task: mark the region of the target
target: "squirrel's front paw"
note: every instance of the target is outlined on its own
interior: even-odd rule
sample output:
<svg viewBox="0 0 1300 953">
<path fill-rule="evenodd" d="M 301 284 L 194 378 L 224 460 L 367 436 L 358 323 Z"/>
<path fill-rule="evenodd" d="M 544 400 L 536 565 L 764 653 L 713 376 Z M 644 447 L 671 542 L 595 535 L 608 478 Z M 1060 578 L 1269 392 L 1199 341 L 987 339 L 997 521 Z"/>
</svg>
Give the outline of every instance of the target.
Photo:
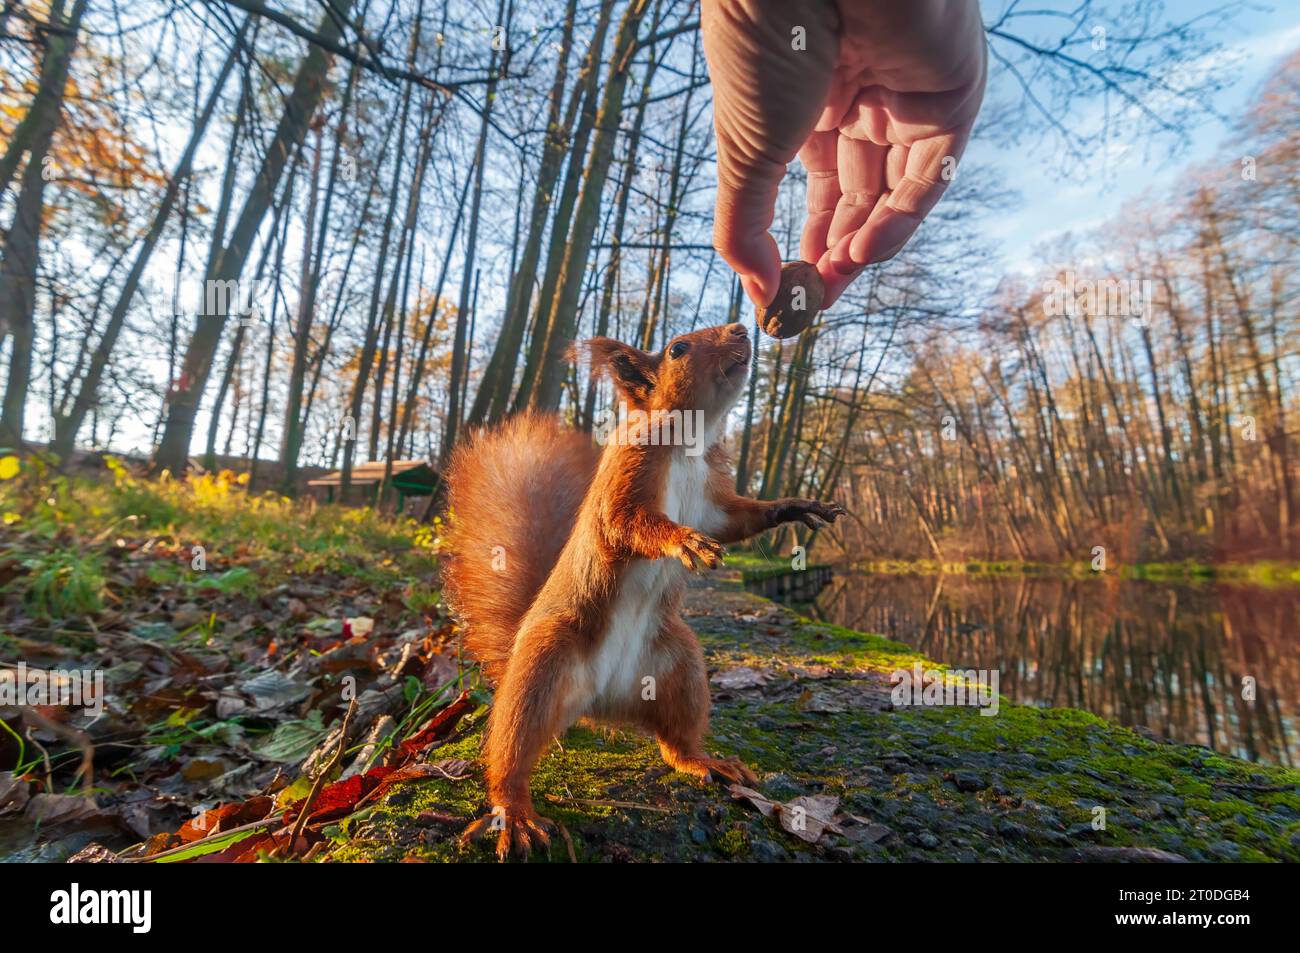
<svg viewBox="0 0 1300 953">
<path fill-rule="evenodd" d="M 543 818 L 530 808 L 515 808 L 496 806 L 492 813 L 473 822 L 461 833 L 459 841 L 463 848 L 471 841 L 497 832 L 496 854 L 500 862 L 505 862 L 512 853 L 522 859 L 526 859 L 534 847 L 540 847 L 549 853 L 550 841 L 548 830 L 554 823 Z"/>
<path fill-rule="evenodd" d="M 753 785 L 758 784 L 758 779 L 754 772 L 737 757 L 718 757 L 696 756 L 678 760 L 673 766 L 678 770 L 695 775 L 711 783 Z"/>
<path fill-rule="evenodd" d="M 704 567 L 715 568 L 721 564 L 725 549 L 717 540 L 688 528 L 683 527 L 681 534 L 665 550 L 664 555 L 678 558 L 689 570 L 696 570 Z"/>
<path fill-rule="evenodd" d="M 838 503 L 803 499 L 791 499 L 782 502 L 779 512 L 781 522 L 800 521 L 812 529 L 818 529 L 826 525 L 834 523 L 838 517 L 847 515 L 845 508 Z"/>
</svg>

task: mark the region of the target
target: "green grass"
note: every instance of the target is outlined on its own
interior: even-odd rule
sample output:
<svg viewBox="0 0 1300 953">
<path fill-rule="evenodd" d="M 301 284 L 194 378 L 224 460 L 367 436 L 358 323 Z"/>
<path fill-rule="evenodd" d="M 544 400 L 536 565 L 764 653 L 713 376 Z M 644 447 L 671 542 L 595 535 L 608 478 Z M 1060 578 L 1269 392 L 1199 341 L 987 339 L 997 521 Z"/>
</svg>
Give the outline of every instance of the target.
<svg viewBox="0 0 1300 953">
<path fill-rule="evenodd" d="M 23 590 L 24 601 L 34 616 L 45 619 L 61 619 L 95 614 L 102 609 L 106 588 L 101 557 L 72 549 L 59 548 L 22 559 L 22 565 L 28 572 Z"/>
<path fill-rule="evenodd" d="M 427 583 L 433 576 L 440 524 L 425 526 L 364 507 L 348 508 L 295 501 L 273 493 L 252 494 L 245 490 L 246 479 L 227 472 L 153 480 L 138 478 L 112 459 L 101 477 L 67 478 L 28 460 L 18 478 L 0 481 L 0 511 L 6 527 L 5 541 L 0 542 L 0 565 L 22 567 L 8 587 L 21 592 L 34 615 L 56 618 L 95 614 L 112 595 L 115 575 L 106 564 L 145 549 L 149 558 L 138 565 L 154 586 L 190 586 L 196 591 L 249 597 L 315 574 L 341 574 L 382 592 L 406 592 L 413 609 L 430 609 L 438 600 L 438 590 Z"/>
</svg>

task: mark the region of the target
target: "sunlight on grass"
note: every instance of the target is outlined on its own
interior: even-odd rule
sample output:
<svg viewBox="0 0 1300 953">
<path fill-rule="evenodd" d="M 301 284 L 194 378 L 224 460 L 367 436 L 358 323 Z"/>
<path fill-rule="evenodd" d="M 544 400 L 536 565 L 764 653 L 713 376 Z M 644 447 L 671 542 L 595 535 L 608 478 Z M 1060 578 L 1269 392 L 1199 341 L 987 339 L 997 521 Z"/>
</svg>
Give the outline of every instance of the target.
<svg viewBox="0 0 1300 953">
<path fill-rule="evenodd" d="M 144 550 L 157 557 L 143 565 L 144 576 L 155 585 L 187 583 L 197 589 L 252 597 L 279 584 L 320 573 L 338 573 L 384 589 L 400 590 L 415 610 L 431 608 L 440 597 L 432 578 L 439 541 L 440 522 L 429 526 L 364 507 L 319 506 L 314 500 L 293 500 L 275 493 L 249 494 L 246 476 L 225 471 L 176 478 L 167 473 L 152 481 L 137 476 L 111 456 L 106 462 L 108 478 L 65 477 L 33 460 L 13 479 L 0 482 L 0 513 L 6 514 L 7 535 L 0 547 L 0 563 L 22 568 L 6 586 L 21 593 L 34 616 L 58 618 L 100 612 L 113 584 L 113 574 L 105 564 L 107 556 Z"/>
</svg>

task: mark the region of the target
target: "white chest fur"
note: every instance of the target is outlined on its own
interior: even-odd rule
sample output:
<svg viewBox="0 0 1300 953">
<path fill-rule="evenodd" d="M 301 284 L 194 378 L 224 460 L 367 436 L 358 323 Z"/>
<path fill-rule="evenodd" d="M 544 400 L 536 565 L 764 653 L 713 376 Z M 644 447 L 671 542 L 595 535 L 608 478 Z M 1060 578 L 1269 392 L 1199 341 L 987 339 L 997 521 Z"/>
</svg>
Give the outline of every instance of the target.
<svg viewBox="0 0 1300 953">
<path fill-rule="evenodd" d="M 617 596 L 598 649 L 585 666 L 587 697 L 592 699 L 589 710 L 616 707 L 620 701 L 637 697 L 647 676 L 658 677 L 663 675 L 649 650 L 662 623 L 665 596 L 687 574 L 684 566 L 674 558 L 662 558 L 655 560 L 636 560 L 624 571 Z M 683 449 L 675 449 L 661 503 L 662 512 L 673 521 L 705 533 L 717 531 L 722 513 L 708 498 L 706 493 L 709 470 L 703 455 L 688 456 Z"/>
</svg>

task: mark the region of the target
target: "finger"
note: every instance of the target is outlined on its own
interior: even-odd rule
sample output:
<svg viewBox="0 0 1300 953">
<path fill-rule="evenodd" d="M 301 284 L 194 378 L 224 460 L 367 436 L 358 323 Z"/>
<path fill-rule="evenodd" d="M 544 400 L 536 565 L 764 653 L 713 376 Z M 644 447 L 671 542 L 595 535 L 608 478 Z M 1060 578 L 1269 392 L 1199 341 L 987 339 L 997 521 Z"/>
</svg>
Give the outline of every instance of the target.
<svg viewBox="0 0 1300 953">
<path fill-rule="evenodd" d="M 700 7 L 701 35 L 713 91 L 713 116 L 716 136 L 718 185 L 714 232 L 714 247 L 739 275 L 748 296 L 763 308 L 771 302 L 779 289 L 780 259 L 778 246 L 767 231 L 772 222 L 778 187 L 788 165 L 812 131 L 826 101 L 838 52 L 837 13 L 832 4 L 772 4 L 706 3 Z M 797 30 L 799 43 L 791 42 Z"/>
<path fill-rule="evenodd" d="M 742 179 L 719 172 L 713 239 L 715 248 L 739 276 L 747 296 L 758 306 L 765 307 L 775 298 L 779 287 L 781 266 L 778 246 L 768 230 L 772 223 L 778 187 L 785 170 L 783 166 L 771 166 L 764 164 L 759 171 L 750 172 Z"/>
<path fill-rule="evenodd" d="M 865 140 L 840 135 L 837 144 L 837 164 L 841 194 L 828 233 L 828 246 L 833 246 L 845 236 L 855 232 L 865 223 L 885 189 L 886 158 L 891 151 L 887 147 Z"/>
<path fill-rule="evenodd" d="M 801 236 L 800 256 L 805 261 L 816 262 L 827 250 L 827 234 L 841 194 L 837 162 L 837 144 L 840 137 L 837 128 L 826 131 L 814 131 L 800 150 L 799 157 L 807 173 L 807 217 Z"/>
<path fill-rule="evenodd" d="M 832 260 L 836 254 L 836 250 L 840 249 L 841 261 L 846 261 L 848 254 L 847 248 L 857 233 L 842 238 L 838 244 L 826 252 L 817 262 L 817 269 L 823 281 L 824 289 L 822 309 L 827 310 L 835 303 L 847 287 L 852 284 L 866 267 L 854 265 L 851 270 L 844 272 Z"/>
<path fill-rule="evenodd" d="M 893 163 L 903 162 L 903 172 L 884 201 L 880 203 L 853 238 L 848 248 L 849 258 L 856 266 L 882 261 L 892 257 L 904 246 L 946 190 L 955 158 L 959 151 L 961 137 L 956 133 L 944 133 L 916 141 L 907 150 L 905 160 L 890 159 Z"/>
</svg>

